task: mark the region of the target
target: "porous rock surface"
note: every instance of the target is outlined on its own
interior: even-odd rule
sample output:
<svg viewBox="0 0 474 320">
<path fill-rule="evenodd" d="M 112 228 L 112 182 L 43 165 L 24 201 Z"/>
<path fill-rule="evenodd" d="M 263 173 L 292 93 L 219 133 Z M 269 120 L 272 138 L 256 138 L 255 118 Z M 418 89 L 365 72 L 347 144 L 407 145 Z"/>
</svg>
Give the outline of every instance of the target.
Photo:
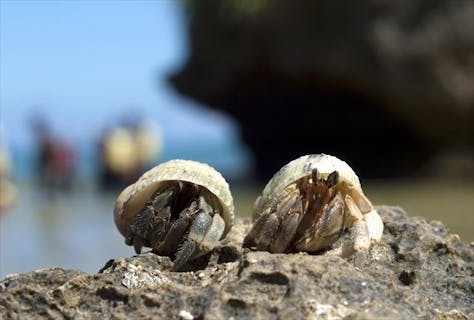
<svg viewBox="0 0 474 320">
<path fill-rule="evenodd" d="M 464 244 L 457 235 L 449 234 L 441 222 L 409 217 L 400 207 L 378 207 L 386 228 L 381 243 L 364 253 L 359 253 L 349 258 L 301 253 L 293 254 L 273 254 L 265 252 L 252 252 L 240 249 L 243 237 L 250 226 L 250 220 L 238 220 L 225 243 L 213 253 L 198 263 L 198 270 L 183 272 L 171 272 L 172 261 L 149 252 L 130 258 L 119 258 L 110 261 L 96 274 L 88 274 L 80 271 L 55 268 L 39 270 L 25 274 L 9 276 L 0 282 L 0 319 L 32 319 L 41 318 L 64 319 L 101 319 L 105 318 L 164 319 L 474 319 L 474 244 Z"/>
</svg>

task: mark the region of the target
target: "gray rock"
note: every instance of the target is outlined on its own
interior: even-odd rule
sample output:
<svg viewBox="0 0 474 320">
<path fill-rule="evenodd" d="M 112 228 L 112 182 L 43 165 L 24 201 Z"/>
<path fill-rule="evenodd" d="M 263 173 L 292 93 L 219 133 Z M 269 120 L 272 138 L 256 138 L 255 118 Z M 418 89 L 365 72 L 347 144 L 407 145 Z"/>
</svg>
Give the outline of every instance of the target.
<svg viewBox="0 0 474 320">
<path fill-rule="evenodd" d="M 242 237 L 251 225 L 249 220 L 238 220 L 227 241 L 190 272 L 170 272 L 172 264 L 169 258 L 147 253 L 129 258 L 119 258 L 110 261 L 96 274 L 87 274 L 79 271 L 56 268 L 38 270 L 27 274 L 10 276 L 0 282 L 0 319 L 30 319 L 34 318 L 71 319 L 135 318 L 140 319 L 164 318 L 169 319 L 417 319 L 473 319 L 474 313 L 474 245 L 462 243 L 457 235 L 450 234 L 440 222 L 408 217 L 401 208 L 377 207 L 386 225 L 382 242 L 367 252 L 362 252 L 345 259 L 333 256 L 300 253 L 292 254 L 274 254 L 241 250 Z"/>
<path fill-rule="evenodd" d="M 474 138 L 474 0 L 443 1 L 405 0 L 363 0 L 354 5 L 343 1 L 319 0 L 310 1 L 266 0 L 247 1 L 235 0 L 206 1 L 188 0 L 186 9 L 189 19 L 187 26 L 190 53 L 183 67 L 169 78 L 178 92 L 203 104 L 230 114 L 239 124 L 243 140 L 253 152 L 257 176 L 263 183 L 287 162 L 301 155 L 320 150 L 339 156 L 356 168 L 358 174 L 367 178 L 411 176 L 439 153 L 454 153 L 458 156 L 468 153 L 465 162 L 471 163 Z M 375 149 L 384 161 L 373 155 Z"/>
</svg>

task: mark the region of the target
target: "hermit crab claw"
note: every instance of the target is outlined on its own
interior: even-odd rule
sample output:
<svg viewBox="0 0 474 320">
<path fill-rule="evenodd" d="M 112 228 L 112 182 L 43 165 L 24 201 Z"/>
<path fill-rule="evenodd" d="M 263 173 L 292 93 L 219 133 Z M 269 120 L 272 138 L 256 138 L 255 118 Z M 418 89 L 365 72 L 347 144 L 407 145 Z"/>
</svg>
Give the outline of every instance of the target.
<svg viewBox="0 0 474 320">
<path fill-rule="evenodd" d="M 255 249 L 277 253 L 302 251 L 317 252 L 330 249 L 330 253 L 345 256 L 350 255 L 356 251 L 365 250 L 381 239 L 383 231 L 383 224 L 381 219 L 371 203 L 363 193 L 358 177 L 350 167 L 343 161 L 333 156 L 321 154 L 303 156 L 289 163 L 277 172 L 265 187 L 261 196 L 257 199 L 253 216 L 254 224 L 244 240 L 244 246 Z M 350 231 L 350 242 L 344 241 L 340 242 L 338 246 L 333 246 L 346 230 Z"/>
<path fill-rule="evenodd" d="M 228 232 L 234 222 L 234 210 L 232 197 L 227 183 L 220 173 L 206 164 L 187 160 L 173 160 L 159 165 L 145 173 L 133 184 L 124 189 L 117 199 L 114 210 L 114 217 L 117 228 L 125 238 L 125 243 L 134 247 L 136 252 L 140 253 L 143 246 L 150 247 L 158 254 L 169 256 L 174 259 L 173 269 L 178 271 L 187 263 L 211 251 Z"/>
</svg>

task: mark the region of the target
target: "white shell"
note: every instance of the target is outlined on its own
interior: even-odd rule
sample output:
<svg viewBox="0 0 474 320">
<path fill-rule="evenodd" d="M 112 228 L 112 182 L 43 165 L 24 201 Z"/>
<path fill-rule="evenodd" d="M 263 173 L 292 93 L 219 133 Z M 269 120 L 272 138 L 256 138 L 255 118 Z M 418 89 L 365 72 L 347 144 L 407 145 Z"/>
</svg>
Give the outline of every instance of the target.
<svg viewBox="0 0 474 320">
<path fill-rule="evenodd" d="M 161 164 L 151 169 L 145 173 L 133 184 L 124 189 L 117 199 L 114 210 L 114 219 L 117 227 L 124 237 L 128 235 L 130 225 L 135 221 L 135 216 L 139 213 L 161 183 L 168 181 L 180 181 L 189 182 L 204 187 L 217 197 L 221 204 L 223 209 L 222 216 L 226 225 L 224 235 L 229 231 L 234 221 L 234 208 L 232 196 L 228 184 L 220 173 L 210 166 L 206 164 L 190 160 L 184 160 L 176 159 Z"/>
<path fill-rule="evenodd" d="M 266 209 L 267 205 L 273 202 L 287 186 L 310 174 L 315 167 L 322 177 L 326 177 L 332 172 L 337 170 L 339 174 L 339 181 L 344 181 L 349 186 L 356 188 L 362 192 L 360 182 L 358 177 L 349 165 L 345 162 L 333 156 L 324 154 L 312 154 L 300 157 L 288 163 L 277 172 L 267 184 L 264 189 L 261 196 L 256 201 L 253 216 L 254 220 Z"/>
</svg>

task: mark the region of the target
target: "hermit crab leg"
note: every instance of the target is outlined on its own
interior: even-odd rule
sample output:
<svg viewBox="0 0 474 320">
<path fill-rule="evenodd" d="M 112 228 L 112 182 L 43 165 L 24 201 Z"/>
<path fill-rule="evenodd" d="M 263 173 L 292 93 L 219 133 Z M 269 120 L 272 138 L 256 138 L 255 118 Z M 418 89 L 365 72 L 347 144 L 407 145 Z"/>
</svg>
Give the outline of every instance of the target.
<svg viewBox="0 0 474 320">
<path fill-rule="evenodd" d="M 177 252 L 175 262 L 174 260 L 173 270 L 178 270 L 182 268 L 186 263 L 194 254 L 198 250 L 198 244 L 202 241 L 204 233 L 208 229 L 212 222 L 212 219 L 207 212 L 200 212 L 195 218 L 191 226 L 187 239 L 179 248 Z"/>
<path fill-rule="evenodd" d="M 215 245 L 216 241 L 219 241 L 224 231 L 225 225 L 224 221 L 220 216 L 216 215 L 212 218 L 206 213 L 201 213 L 197 216 L 192 225 L 187 239 L 177 252 L 173 267 L 174 272 L 182 269 L 182 268 L 188 261 L 193 260 L 209 252 L 211 248 Z"/>
<path fill-rule="evenodd" d="M 271 213 L 262 228 L 260 232 L 259 237 L 257 241 L 257 250 L 262 251 L 268 250 L 270 245 L 277 233 L 279 228 L 280 222 L 277 216 L 273 213 Z"/>
<path fill-rule="evenodd" d="M 360 192 L 353 188 L 349 188 L 349 194 L 354 203 L 362 214 L 368 229 L 369 238 L 372 243 L 378 242 L 382 237 L 384 225 L 382 220 L 375 209 L 372 204 L 363 193 Z"/>
<path fill-rule="evenodd" d="M 364 250 L 369 248 L 371 244 L 369 240 L 369 230 L 359 209 L 351 198 L 350 196 L 346 196 L 345 201 L 347 210 L 351 215 L 349 218 L 353 220 L 352 224 L 352 228 L 349 229 L 349 236 L 341 245 L 336 248 L 332 249 L 327 252 L 328 255 L 334 255 L 342 257 L 347 257 L 353 254 L 358 251 Z"/>
<path fill-rule="evenodd" d="M 162 210 L 155 211 L 155 215 L 153 219 L 152 225 L 154 226 L 149 234 L 150 247 L 154 248 L 158 248 L 162 243 L 166 234 L 166 232 L 169 227 L 171 220 L 172 213 L 170 207 L 166 207 Z"/>
<path fill-rule="evenodd" d="M 366 223 L 368 229 L 370 240 L 372 244 L 378 242 L 382 238 L 384 225 L 383 226 L 383 222 L 381 218 L 375 209 L 372 209 L 371 211 L 365 214 L 364 215 L 364 219 Z"/>
<path fill-rule="evenodd" d="M 218 213 L 210 203 L 212 203 L 212 198 L 204 192 L 199 199 L 199 212 L 193 221 L 186 239 L 184 243 L 179 248 L 174 263 L 173 270 L 180 270 L 189 260 L 193 260 L 209 252 L 221 238 L 224 232 L 225 227 L 225 223 Z"/>
<path fill-rule="evenodd" d="M 200 246 L 202 250 L 194 254 L 193 258 L 210 251 L 211 248 L 222 238 L 225 228 L 225 222 L 219 214 L 214 214 L 211 225 L 204 236 L 204 237 Z"/>
<path fill-rule="evenodd" d="M 326 207 L 323 211 L 317 223 L 307 231 L 305 235 L 295 245 L 296 249 L 299 250 L 315 252 L 330 247 L 335 240 L 339 237 L 344 229 L 345 218 L 344 215 L 344 204 L 341 195 L 337 195 Z"/>
<path fill-rule="evenodd" d="M 344 210 L 344 205 L 341 194 L 337 194 L 334 198 L 328 205 L 327 210 L 326 208 L 323 215 L 320 219 L 318 236 L 325 239 L 337 237 L 341 234 L 344 229 L 343 225 L 345 221 Z"/>
<path fill-rule="evenodd" d="M 245 237 L 243 242 L 243 246 L 246 247 L 251 248 L 256 246 L 257 245 L 257 241 L 260 236 L 262 232 L 261 232 L 271 214 L 270 212 L 263 212 L 265 213 L 261 214 L 255 222 L 250 231 Z"/>
<path fill-rule="evenodd" d="M 217 201 L 216 197 L 214 197 L 208 192 L 203 192 L 203 206 L 205 206 L 205 211 L 211 215 L 212 219 L 211 225 L 206 229 L 199 247 L 201 248 L 200 252 L 195 253 L 194 257 L 197 257 L 205 253 L 210 251 L 221 238 L 222 238 L 225 231 L 225 222 L 222 216 L 221 208 Z"/>
<path fill-rule="evenodd" d="M 339 174 L 336 170 L 330 173 L 326 179 L 314 175 L 315 168 L 312 174 L 313 183 L 307 195 L 309 204 L 305 218 L 301 225 L 300 229 L 302 229 L 295 244 L 295 249 L 305 251 L 310 251 L 315 252 L 330 247 L 335 240 L 340 236 L 345 227 L 344 204 L 342 196 L 335 187 L 338 184 Z"/>
<path fill-rule="evenodd" d="M 178 219 L 173 222 L 162 244 L 157 251 L 163 254 L 168 255 L 173 255 L 179 247 L 179 246 L 183 239 L 183 236 L 186 232 L 193 221 L 193 218 L 196 214 L 198 209 L 197 202 L 193 202 L 190 207 L 184 209 L 179 215 Z"/>
<path fill-rule="evenodd" d="M 270 209 L 259 217 L 249 234 L 244 238 L 244 247 L 257 247 L 258 250 L 269 250 L 272 252 L 286 252 L 293 239 L 301 220 L 303 216 L 303 197 L 300 193 L 299 186 L 295 185 L 288 188 L 288 192 L 286 192 L 284 197 L 280 198 L 272 205 Z"/>
<path fill-rule="evenodd" d="M 166 185 L 166 189 L 157 191 L 153 199 L 149 201 L 147 206 L 137 216 L 136 221 L 130 226 L 132 233 L 126 240 L 127 245 L 132 243 L 137 254 L 141 253 L 142 246 L 147 245 L 153 247 L 155 243 L 161 241 L 166 234 L 166 229 L 171 217 L 170 204 L 179 190 L 178 184 Z"/>
<path fill-rule="evenodd" d="M 345 199 L 345 203 L 348 210 L 353 220 L 352 226 L 354 234 L 354 247 L 355 251 L 359 251 L 367 249 L 370 247 L 369 232 L 363 216 L 359 209 L 349 195 L 346 195 Z"/>
<path fill-rule="evenodd" d="M 290 208 L 287 210 L 280 208 L 280 213 L 281 219 L 280 228 L 278 234 L 270 246 L 270 252 L 286 252 L 293 240 L 296 233 L 301 220 L 303 216 L 303 201 L 301 197 L 298 197 L 294 203 L 289 202 Z"/>
<path fill-rule="evenodd" d="M 134 235 L 129 239 L 126 240 L 132 244 L 133 244 L 135 251 L 137 254 L 141 253 L 141 249 L 144 244 L 142 239 L 146 239 L 148 230 L 149 222 L 153 214 L 153 208 L 148 207 L 143 210 L 141 214 L 137 216 L 137 219 L 134 224 L 131 225 L 131 229 Z"/>
</svg>

